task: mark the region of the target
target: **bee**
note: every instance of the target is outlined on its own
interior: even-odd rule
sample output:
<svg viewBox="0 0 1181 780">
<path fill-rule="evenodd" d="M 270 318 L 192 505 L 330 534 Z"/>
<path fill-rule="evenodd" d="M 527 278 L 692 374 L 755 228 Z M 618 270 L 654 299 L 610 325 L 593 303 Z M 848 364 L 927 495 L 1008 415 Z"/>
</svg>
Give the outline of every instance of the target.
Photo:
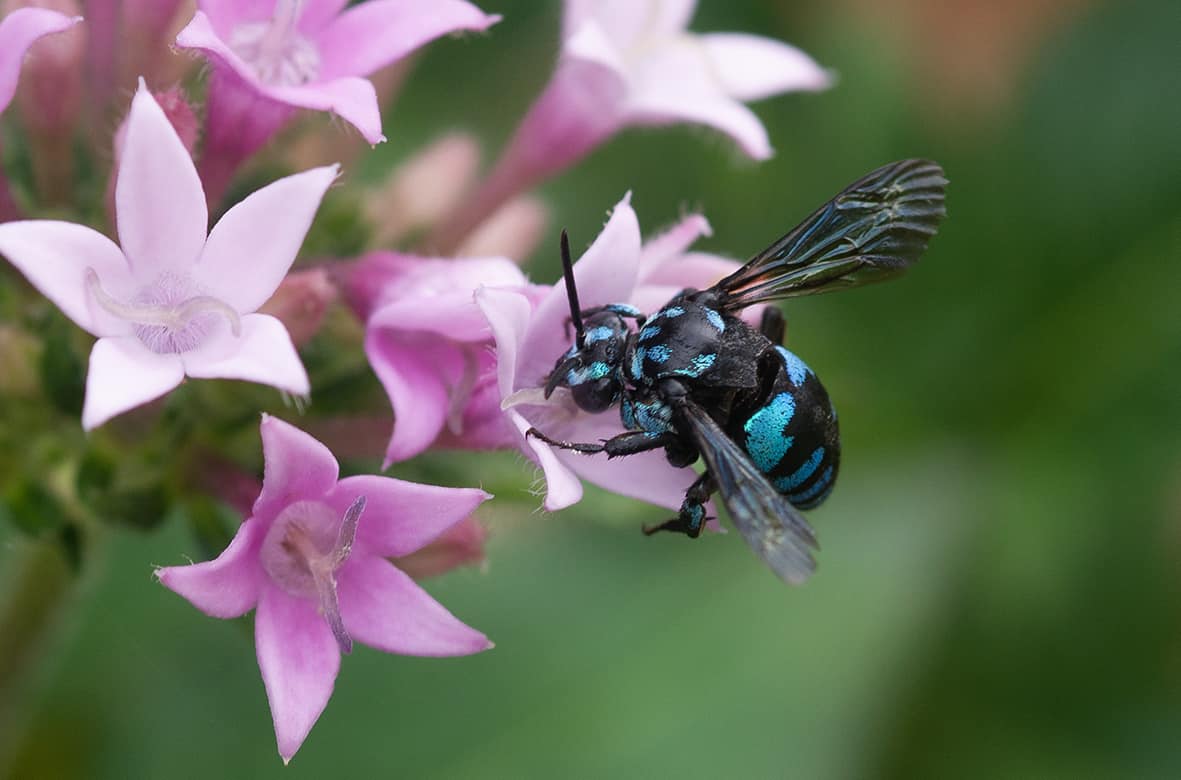
<svg viewBox="0 0 1181 780">
<path fill-rule="evenodd" d="M 618 404 L 625 432 L 597 443 L 558 441 L 533 427 L 526 433 L 555 447 L 613 458 L 663 448 L 672 467 L 688 467 L 701 457 L 706 468 L 688 490 L 676 518 L 642 529 L 649 535 L 663 530 L 698 537 L 706 523 L 705 505 L 717 491 L 735 526 L 757 555 L 786 583 L 801 584 L 815 571 L 816 534 L 800 511 L 816 507 L 831 493 L 839 470 L 840 442 L 836 411 L 817 375 L 797 356 L 782 346 L 785 322 L 779 308 L 767 306 L 757 331 L 735 315 L 751 305 L 851 287 L 893 278 L 919 259 L 944 217 L 945 176 L 936 162 L 910 158 L 880 167 L 847 186 L 797 226 L 728 276 L 705 290 L 684 289 L 651 317 L 624 303 L 583 310 L 579 308 L 568 239 L 562 232 L 561 254 L 575 340 L 558 360 L 543 389 L 546 399 L 559 387 L 568 388 L 574 403 L 588 413 L 601 413 Z"/>
</svg>

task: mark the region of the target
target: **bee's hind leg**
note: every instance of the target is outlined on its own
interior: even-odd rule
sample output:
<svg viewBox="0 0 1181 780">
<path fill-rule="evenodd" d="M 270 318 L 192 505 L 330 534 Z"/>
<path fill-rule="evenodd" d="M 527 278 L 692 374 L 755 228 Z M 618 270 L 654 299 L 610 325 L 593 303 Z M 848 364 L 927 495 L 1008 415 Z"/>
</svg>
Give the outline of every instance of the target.
<svg viewBox="0 0 1181 780">
<path fill-rule="evenodd" d="M 707 519 L 705 515 L 705 505 L 718 487 L 707 470 L 688 489 L 677 517 L 656 525 L 645 525 L 641 528 L 646 536 L 661 531 L 682 533 L 692 538 L 699 537 Z"/>
</svg>

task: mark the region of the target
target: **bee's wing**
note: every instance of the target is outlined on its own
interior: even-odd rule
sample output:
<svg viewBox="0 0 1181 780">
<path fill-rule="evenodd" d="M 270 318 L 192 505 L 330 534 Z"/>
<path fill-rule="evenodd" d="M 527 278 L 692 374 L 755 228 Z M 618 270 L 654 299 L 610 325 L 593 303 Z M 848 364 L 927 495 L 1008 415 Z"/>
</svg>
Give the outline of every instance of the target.
<svg viewBox="0 0 1181 780">
<path fill-rule="evenodd" d="M 802 223 L 712 288 L 722 294 L 723 305 L 734 311 L 759 302 L 829 291 L 888 279 L 919 259 L 945 214 L 944 193 L 947 182 L 939 165 L 928 160 L 910 159 L 886 165 L 852 183 Z"/>
<path fill-rule="evenodd" d="M 781 579 L 790 584 L 802 584 L 814 571 L 816 565 L 810 551 L 819 548 L 814 532 L 802 515 L 777 491 L 751 461 L 749 457 L 702 408 L 687 398 L 680 398 L 674 402 L 709 470 L 717 483 L 721 497 L 736 527 L 757 555 L 764 560 Z"/>
</svg>

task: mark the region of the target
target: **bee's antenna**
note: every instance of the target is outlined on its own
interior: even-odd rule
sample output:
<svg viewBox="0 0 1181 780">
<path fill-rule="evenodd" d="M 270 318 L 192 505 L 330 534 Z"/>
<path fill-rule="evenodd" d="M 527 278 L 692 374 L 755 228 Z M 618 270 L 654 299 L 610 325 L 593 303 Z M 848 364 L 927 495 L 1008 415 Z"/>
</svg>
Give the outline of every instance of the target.
<svg viewBox="0 0 1181 780">
<path fill-rule="evenodd" d="M 575 330 L 576 338 L 576 344 L 581 348 L 584 338 L 584 328 L 581 316 L 581 310 L 576 289 L 571 256 L 567 231 L 563 229 L 560 236 L 561 257 L 563 266 L 563 273 L 569 304 L 571 316 L 571 322 Z"/>
</svg>

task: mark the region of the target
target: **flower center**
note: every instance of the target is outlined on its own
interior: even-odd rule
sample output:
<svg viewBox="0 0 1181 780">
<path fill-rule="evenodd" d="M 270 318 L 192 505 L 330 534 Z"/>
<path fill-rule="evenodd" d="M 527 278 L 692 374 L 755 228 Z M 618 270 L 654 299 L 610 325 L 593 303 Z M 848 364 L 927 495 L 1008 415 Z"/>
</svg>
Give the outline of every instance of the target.
<svg viewBox="0 0 1181 780">
<path fill-rule="evenodd" d="M 159 354 L 176 354 L 190 351 L 200 346 L 216 328 L 219 316 L 227 319 L 234 337 L 241 336 L 241 323 L 239 314 L 233 307 L 212 296 L 193 294 L 195 285 L 189 277 L 166 273 L 142 290 L 132 301 L 126 302 L 113 298 L 103 287 L 95 270 L 87 267 L 85 277 L 87 289 L 100 308 L 115 317 L 133 323 L 135 334 L 148 349 Z"/>
<path fill-rule="evenodd" d="M 276 0 L 274 13 L 270 20 L 240 24 L 233 29 L 230 36 L 230 47 L 251 66 L 257 78 L 264 83 L 280 86 L 291 86 L 307 83 L 318 75 L 320 59 L 317 49 L 308 39 L 299 34 L 297 26 L 304 0 Z"/>
<path fill-rule="evenodd" d="M 263 541 L 260 556 L 263 567 L 274 583 L 291 595 L 302 598 L 315 598 L 322 614 L 336 639 L 342 653 L 351 653 L 352 641 L 343 624 L 337 595 L 336 574 L 349 556 L 360 517 L 367 501 L 362 495 L 352 503 L 339 520 L 331 507 L 319 501 L 300 501 L 289 505 L 279 514 Z"/>
</svg>

